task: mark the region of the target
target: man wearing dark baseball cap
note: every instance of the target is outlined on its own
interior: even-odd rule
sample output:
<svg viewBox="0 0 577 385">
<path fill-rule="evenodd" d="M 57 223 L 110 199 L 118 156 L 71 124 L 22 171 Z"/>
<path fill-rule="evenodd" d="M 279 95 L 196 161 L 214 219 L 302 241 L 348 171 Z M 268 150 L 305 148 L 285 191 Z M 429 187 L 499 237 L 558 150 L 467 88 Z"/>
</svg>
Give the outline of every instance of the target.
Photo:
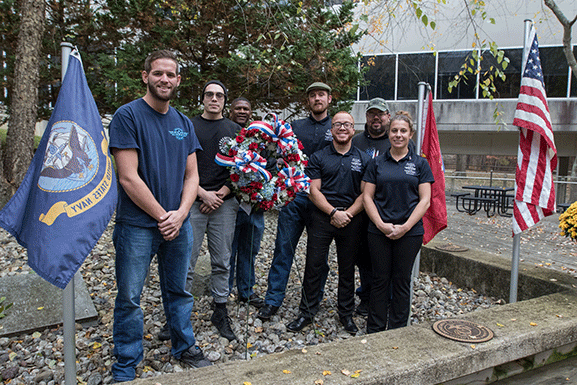
<svg viewBox="0 0 577 385">
<path fill-rule="evenodd" d="M 264 320 L 268 320 L 277 312 L 283 301 L 297 244 L 304 229 L 306 221 L 314 206 L 305 191 L 297 194 L 296 198 L 283 208 L 279 213 L 277 224 L 277 235 L 272 263 L 269 271 L 267 292 L 265 298 L 265 305 L 259 310 L 258 317 Z M 331 118 L 328 114 L 328 107 L 332 100 L 331 87 L 322 82 L 314 82 L 306 88 L 306 101 L 311 114 L 306 118 L 292 122 L 292 128 L 296 136 L 303 144 L 303 152 L 309 157 L 315 152 L 322 149 L 332 142 L 331 125 Z M 323 271 L 325 277 L 322 281 L 324 286 L 328 269 L 328 264 Z"/>
</svg>

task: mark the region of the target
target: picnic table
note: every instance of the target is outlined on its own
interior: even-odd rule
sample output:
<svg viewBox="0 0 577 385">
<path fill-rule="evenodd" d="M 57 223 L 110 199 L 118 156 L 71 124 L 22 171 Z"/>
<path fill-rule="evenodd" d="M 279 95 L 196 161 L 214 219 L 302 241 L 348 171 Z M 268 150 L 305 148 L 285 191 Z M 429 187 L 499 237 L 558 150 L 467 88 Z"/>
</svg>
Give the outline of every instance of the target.
<svg viewBox="0 0 577 385">
<path fill-rule="evenodd" d="M 515 190 L 513 187 L 481 186 L 483 185 L 471 185 L 461 187 L 465 190 L 472 190 L 473 194 L 467 192 L 451 194 L 456 197 L 456 209 L 461 212 L 465 212 L 471 215 L 473 215 L 482 209 L 486 212 L 488 217 L 497 214 L 508 217 L 512 215 L 510 211 L 513 207 L 514 196 L 507 193 Z M 459 208 L 459 198 L 461 201 L 461 205 Z"/>
</svg>

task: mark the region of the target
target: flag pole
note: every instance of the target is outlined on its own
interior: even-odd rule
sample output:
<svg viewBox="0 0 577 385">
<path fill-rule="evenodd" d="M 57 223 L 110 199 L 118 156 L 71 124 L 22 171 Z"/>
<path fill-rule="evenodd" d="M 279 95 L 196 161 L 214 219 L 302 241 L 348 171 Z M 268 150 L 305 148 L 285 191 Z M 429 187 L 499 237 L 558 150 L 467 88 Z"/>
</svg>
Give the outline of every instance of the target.
<svg viewBox="0 0 577 385">
<path fill-rule="evenodd" d="M 65 371 L 65 381 L 66 385 L 77 385 L 76 374 L 75 337 L 75 309 L 74 276 L 63 291 L 63 329 L 64 349 Z M 62 62 L 61 71 L 61 78 L 63 82 L 68 67 L 69 57 L 73 47 L 72 43 L 62 42 L 61 45 Z"/>
<path fill-rule="evenodd" d="M 510 297 L 509 302 L 513 303 L 517 302 L 518 280 L 519 269 L 520 241 L 520 237 L 521 233 L 518 233 L 513 236 L 512 255 L 511 280 L 510 285 Z M 526 19 L 524 22 L 524 37 L 523 54 L 522 58 L 526 58 L 526 50 L 529 49 L 530 44 L 529 39 L 530 28 L 533 22 L 531 19 Z M 523 59 L 521 75 L 523 73 L 525 64 Z M 515 195 L 516 197 L 517 187 L 515 181 Z"/>
<path fill-rule="evenodd" d="M 418 95 L 417 118 L 417 122 L 416 137 L 415 142 L 417 155 L 420 155 L 421 151 L 422 137 L 423 137 L 422 132 L 424 128 L 424 108 L 426 87 L 429 85 L 425 82 L 418 82 Z M 418 276 L 420 268 L 420 256 L 421 252 L 420 249 L 416 256 L 411 276 L 410 304 L 409 309 L 413 308 L 412 307 L 413 293 L 413 289 L 414 281 Z M 411 316 L 409 315 L 407 322 L 407 326 L 410 325 Z"/>
</svg>

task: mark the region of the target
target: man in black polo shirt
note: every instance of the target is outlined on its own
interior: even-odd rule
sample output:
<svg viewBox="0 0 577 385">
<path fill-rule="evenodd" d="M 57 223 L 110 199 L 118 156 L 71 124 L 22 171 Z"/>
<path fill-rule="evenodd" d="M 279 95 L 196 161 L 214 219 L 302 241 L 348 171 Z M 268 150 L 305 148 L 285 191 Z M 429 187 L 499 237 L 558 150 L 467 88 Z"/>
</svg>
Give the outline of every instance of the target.
<svg viewBox="0 0 577 385">
<path fill-rule="evenodd" d="M 333 138 L 332 144 L 311 155 L 307 169 L 307 175 L 311 178 L 310 199 L 314 203 L 308 228 L 307 255 L 301 301 L 299 307 L 300 315 L 286 326 L 288 330 L 299 331 L 312 322 L 314 315 L 318 312 L 320 299 L 319 293 L 324 283 L 322 273 L 325 266 L 329 247 L 333 239 L 336 241 L 339 276 L 338 289 L 338 313 L 345 330 L 351 333 L 356 333 L 358 329 L 353 320 L 352 316 L 354 309 L 354 266 L 357 252 L 362 233 L 362 220 L 359 214 L 363 209 L 361 192 L 362 188 L 362 178 L 366 165 L 370 158 L 363 152 L 352 145 L 351 140 L 354 134 L 354 119 L 348 112 L 339 112 L 333 117 L 331 131 Z"/>
</svg>

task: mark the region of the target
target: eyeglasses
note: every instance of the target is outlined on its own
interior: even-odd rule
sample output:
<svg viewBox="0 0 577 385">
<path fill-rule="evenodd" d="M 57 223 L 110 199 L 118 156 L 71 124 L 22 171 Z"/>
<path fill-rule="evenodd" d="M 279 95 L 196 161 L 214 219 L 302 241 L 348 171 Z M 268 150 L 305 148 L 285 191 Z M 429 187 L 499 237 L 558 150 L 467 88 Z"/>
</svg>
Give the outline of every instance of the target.
<svg viewBox="0 0 577 385">
<path fill-rule="evenodd" d="M 354 127 L 354 123 L 348 122 L 340 123 L 342 122 L 336 122 L 332 123 L 332 125 L 333 128 L 339 129 L 342 127 L 344 127 L 346 129 L 350 129 Z"/>
<path fill-rule="evenodd" d="M 205 98 L 213 99 L 216 95 L 216 98 L 220 100 L 224 99 L 225 95 L 224 93 L 219 92 L 213 93 L 215 92 L 205 92 L 204 95 Z"/>
<path fill-rule="evenodd" d="M 373 112 L 369 111 L 369 112 L 365 113 L 370 116 L 384 116 L 390 113 L 388 112 L 390 111 L 383 111 Z"/>
</svg>

